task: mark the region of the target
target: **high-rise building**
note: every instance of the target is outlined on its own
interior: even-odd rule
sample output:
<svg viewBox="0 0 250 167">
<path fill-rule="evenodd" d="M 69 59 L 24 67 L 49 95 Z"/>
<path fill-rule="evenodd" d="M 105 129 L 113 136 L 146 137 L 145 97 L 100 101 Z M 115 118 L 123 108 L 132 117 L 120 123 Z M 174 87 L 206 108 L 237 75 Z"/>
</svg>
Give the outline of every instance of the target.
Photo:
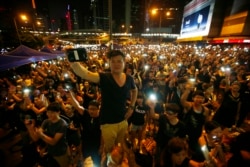
<svg viewBox="0 0 250 167">
<path fill-rule="evenodd" d="M 78 18 L 77 10 L 75 8 L 73 11 L 73 20 L 72 18 L 73 24 L 73 28 L 74 30 L 78 30 L 79 29 Z"/>
<path fill-rule="evenodd" d="M 92 28 L 96 29 L 100 29 L 106 31 L 110 30 L 109 29 L 109 19 L 108 17 L 109 13 L 108 4 L 108 0 L 91 0 L 91 6 L 90 6 L 92 11 L 91 11 L 93 19 L 92 24 Z"/>
</svg>

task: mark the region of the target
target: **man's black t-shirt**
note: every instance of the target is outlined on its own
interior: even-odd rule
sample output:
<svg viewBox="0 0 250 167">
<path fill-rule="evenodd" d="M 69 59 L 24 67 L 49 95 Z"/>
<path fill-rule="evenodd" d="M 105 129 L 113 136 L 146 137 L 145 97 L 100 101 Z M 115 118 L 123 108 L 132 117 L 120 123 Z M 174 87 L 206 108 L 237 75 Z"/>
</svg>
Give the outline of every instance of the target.
<svg viewBox="0 0 250 167">
<path fill-rule="evenodd" d="M 159 118 L 159 129 L 157 134 L 157 138 L 156 138 L 158 145 L 159 146 L 163 148 L 165 147 L 165 146 L 171 138 L 176 137 L 185 138 L 187 134 L 187 130 L 185 124 L 181 121 L 174 125 L 170 124 L 170 123 L 164 114 L 161 114 Z"/>
<path fill-rule="evenodd" d="M 61 119 L 55 123 L 53 123 L 49 120 L 47 119 L 45 120 L 44 120 L 41 126 L 44 131 L 45 134 L 51 137 L 54 137 L 56 133 L 62 133 L 64 134 L 58 142 L 54 145 L 48 145 L 48 153 L 53 156 L 59 156 L 64 155 L 67 151 L 68 146 L 66 136 L 67 129 L 68 125 L 65 120 Z"/>
<path fill-rule="evenodd" d="M 131 123 L 135 125 L 140 126 L 144 125 L 145 121 L 145 116 L 147 113 L 149 109 L 149 107 L 145 105 L 141 105 L 143 106 L 136 105 L 133 113 L 131 117 Z"/>
<path fill-rule="evenodd" d="M 80 121 L 82 125 L 82 130 L 81 132 L 82 138 L 84 145 L 96 145 L 99 149 L 100 143 L 101 134 L 100 127 L 100 122 L 99 117 L 93 118 L 91 117 L 87 111 L 86 112 L 85 110 L 84 115 L 80 115 Z"/>
<path fill-rule="evenodd" d="M 126 80 L 124 85 L 120 87 L 113 78 L 111 73 L 99 73 L 100 79 L 101 99 L 100 118 L 101 124 L 107 124 L 118 123 L 124 120 L 126 118 L 124 118 L 126 111 L 126 102 L 131 90 L 136 89 L 136 86 L 134 80 L 131 76 L 126 74 Z"/>
</svg>

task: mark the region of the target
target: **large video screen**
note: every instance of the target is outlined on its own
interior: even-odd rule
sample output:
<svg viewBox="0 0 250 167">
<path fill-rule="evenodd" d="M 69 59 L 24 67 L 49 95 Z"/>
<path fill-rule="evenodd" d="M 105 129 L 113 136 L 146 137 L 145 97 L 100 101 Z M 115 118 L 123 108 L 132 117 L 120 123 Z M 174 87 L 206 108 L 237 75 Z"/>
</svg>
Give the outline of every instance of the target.
<svg viewBox="0 0 250 167">
<path fill-rule="evenodd" d="M 187 38 L 201 36 L 207 36 L 209 33 L 210 28 L 212 19 L 215 2 L 215 0 L 194 0 L 192 1 L 184 7 L 184 12 L 182 22 L 181 30 L 180 34 L 180 38 Z"/>
</svg>

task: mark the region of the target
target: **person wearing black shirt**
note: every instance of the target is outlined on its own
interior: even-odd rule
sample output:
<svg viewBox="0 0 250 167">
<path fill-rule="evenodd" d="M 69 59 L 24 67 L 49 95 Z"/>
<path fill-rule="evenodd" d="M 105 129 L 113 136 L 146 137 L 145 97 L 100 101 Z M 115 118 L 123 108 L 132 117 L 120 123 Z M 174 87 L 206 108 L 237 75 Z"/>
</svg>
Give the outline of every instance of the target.
<svg viewBox="0 0 250 167">
<path fill-rule="evenodd" d="M 208 65 L 206 64 L 205 63 L 202 67 L 202 68 L 198 74 L 197 75 L 197 89 L 202 90 L 202 85 L 205 83 L 209 84 L 211 80 L 211 75 L 208 70 Z"/>
<path fill-rule="evenodd" d="M 73 106 L 74 105 L 68 104 L 64 104 L 62 100 L 61 101 L 61 105 L 64 112 L 61 114 L 61 118 L 65 119 L 69 125 L 67 131 L 67 138 L 68 144 L 70 148 L 71 162 L 72 166 L 74 164 L 76 164 L 81 160 L 82 156 L 82 152 L 80 147 L 81 141 L 80 136 L 81 138 L 80 131 L 80 122 L 79 115 Z"/>
<path fill-rule="evenodd" d="M 95 99 L 96 99 L 97 96 L 96 91 L 93 85 L 87 81 L 84 81 L 84 85 L 82 86 L 84 86 L 82 90 L 83 94 L 83 106 L 84 108 L 88 108 L 88 106 L 89 102 Z"/>
<path fill-rule="evenodd" d="M 163 154 L 161 158 L 161 167 L 175 166 L 176 167 L 201 167 L 206 166 L 206 163 L 204 162 L 198 162 L 191 159 L 190 159 L 188 143 L 187 144 L 186 140 L 178 137 L 173 137 L 168 143 L 167 147 L 164 150 Z"/>
<path fill-rule="evenodd" d="M 81 124 L 81 136 L 82 154 L 84 159 L 88 158 L 89 156 L 94 161 L 95 165 L 99 166 L 101 162 L 101 154 L 100 154 L 103 148 L 101 135 L 100 124 L 100 115 L 99 117 L 100 106 L 99 102 L 95 100 L 90 101 L 89 104 L 88 109 L 83 108 L 75 98 L 72 92 L 69 93 L 71 103 L 78 112 L 80 115 L 79 119 Z"/>
<path fill-rule="evenodd" d="M 193 159 L 198 161 L 202 161 L 204 158 L 199 145 L 198 140 L 202 133 L 205 122 L 209 120 L 210 116 L 210 115 L 209 111 L 207 107 L 203 106 L 205 100 L 205 96 L 203 92 L 201 90 L 197 90 L 192 93 L 192 101 L 187 101 L 187 98 L 191 92 L 192 88 L 192 85 L 188 84 L 186 84 L 186 89 L 182 95 L 181 98 L 181 102 L 184 109 L 184 116 L 182 120 L 183 120 L 185 124 L 188 129 L 188 141 L 190 149 L 193 153 L 192 157 Z"/>
<path fill-rule="evenodd" d="M 142 139 L 142 136 L 146 126 L 149 121 L 149 107 L 145 104 L 145 100 L 144 99 L 143 94 L 138 94 L 138 95 L 134 111 L 131 117 L 130 118 L 131 125 L 130 126 L 130 135 L 132 143 L 137 145 L 133 145 L 135 146 L 140 146 L 140 143 Z M 138 139 L 138 144 L 134 143 L 136 138 Z"/>
<path fill-rule="evenodd" d="M 132 114 L 134 109 L 137 96 L 137 88 L 134 81 L 133 77 L 124 73 L 124 70 L 126 62 L 124 53 L 118 50 L 112 50 L 106 55 L 109 59 L 110 68 L 110 72 L 102 73 L 94 73 L 89 71 L 78 62 L 71 63 L 71 67 L 76 74 L 82 78 L 90 81 L 94 83 L 99 83 L 100 88 L 101 92 L 101 98 L 100 119 L 102 135 L 104 143 L 104 148 L 106 153 L 110 153 L 114 145 L 119 143 L 123 143 L 128 128 L 128 124 L 127 120 Z M 130 93 L 131 97 L 129 108 L 126 108 L 127 97 Z"/>
<path fill-rule="evenodd" d="M 250 165 L 250 146 L 249 142 L 250 138 L 250 131 L 242 133 L 241 134 L 237 136 L 234 143 L 233 142 L 232 148 L 233 156 L 228 160 L 227 165 L 229 167 L 236 167 L 234 166 L 241 167 L 249 167 Z"/>
<path fill-rule="evenodd" d="M 30 136 L 33 140 L 33 141 L 37 141 L 40 139 L 45 142 L 48 146 L 48 154 L 52 156 L 57 162 L 61 167 L 68 167 L 69 163 L 68 150 L 68 145 L 66 137 L 66 134 L 68 125 L 66 121 L 60 117 L 60 113 L 61 109 L 60 104 L 56 102 L 50 103 L 47 109 L 47 114 L 48 118 L 43 121 L 41 127 L 35 127 L 33 121 L 32 122 L 28 124 L 26 122 L 26 127 L 28 131 Z"/>
<path fill-rule="evenodd" d="M 165 111 L 163 114 L 159 114 L 155 113 L 154 108 L 154 104 L 153 102 L 149 102 L 150 112 L 150 116 L 154 119 L 158 120 L 159 124 L 159 128 L 156 136 L 157 148 L 157 152 L 158 156 L 155 156 L 159 158 L 162 153 L 163 149 L 164 148 L 165 148 L 169 140 L 174 137 L 186 138 L 187 134 L 187 131 L 185 125 L 182 121 L 178 119 L 178 113 L 180 112 L 180 108 L 177 104 L 171 103 L 165 106 Z M 158 163 L 160 162 L 155 162 Z"/>
<path fill-rule="evenodd" d="M 237 81 L 236 81 L 231 84 L 230 90 L 226 91 L 221 105 L 217 112 L 215 114 L 213 118 L 213 120 L 217 121 L 219 123 L 224 127 L 230 128 L 233 126 L 235 126 L 240 127 L 246 117 L 246 109 L 245 107 L 247 102 L 246 101 L 243 97 L 243 93 L 240 92 L 241 84 Z"/>
</svg>

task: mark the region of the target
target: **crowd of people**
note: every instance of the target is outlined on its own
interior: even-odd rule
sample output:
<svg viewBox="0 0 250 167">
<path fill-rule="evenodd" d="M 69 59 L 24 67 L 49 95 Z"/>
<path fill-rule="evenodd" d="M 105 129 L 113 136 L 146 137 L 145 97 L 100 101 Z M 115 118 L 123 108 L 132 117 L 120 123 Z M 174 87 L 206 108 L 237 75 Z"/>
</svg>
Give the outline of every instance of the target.
<svg viewBox="0 0 250 167">
<path fill-rule="evenodd" d="M 11 129 L 22 135 L 22 151 L 23 157 L 20 166 L 46 166 L 75 167 L 85 166 L 116 167 L 120 166 L 163 167 L 191 166 L 196 167 L 206 166 L 219 167 L 234 166 L 239 159 L 245 167 L 250 165 L 250 151 L 248 142 L 241 142 L 249 139 L 250 102 L 250 53 L 247 47 L 233 46 L 206 45 L 202 46 L 192 45 L 168 44 L 164 45 L 129 45 L 116 50 L 88 51 L 89 60 L 85 62 L 70 62 L 65 58 L 34 63 L 14 69 L 10 69 L 1 74 L 0 79 L 1 94 L 0 127 L 6 129 Z"/>
</svg>

